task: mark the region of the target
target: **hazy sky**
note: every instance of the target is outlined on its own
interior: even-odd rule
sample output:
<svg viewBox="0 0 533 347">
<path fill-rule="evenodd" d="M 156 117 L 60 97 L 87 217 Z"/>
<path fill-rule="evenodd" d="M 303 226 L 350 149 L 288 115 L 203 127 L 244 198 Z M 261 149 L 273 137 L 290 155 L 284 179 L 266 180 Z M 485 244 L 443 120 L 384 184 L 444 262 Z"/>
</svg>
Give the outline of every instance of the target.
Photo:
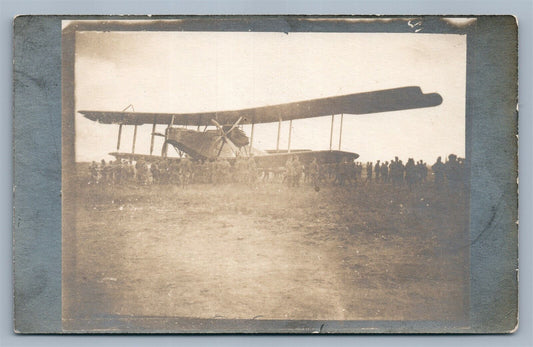
<svg viewBox="0 0 533 347">
<path fill-rule="evenodd" d="M 238 109 L 406 86 L 420 86 L 424 93 L 438 92 L 443 98 L 443 103 L 437 107 L 366 115 L 344 115 L 342 149 L 360 154 L 360 161 L 389 160 L 397 155 L 404 160 L 411 157 L 433 162 L 437 156 L 452 153 L 465 156 L 465 142 L 466 36 L 449 34 L 329 33 L 187 32 L 91 32 L 76 32 L 75 82 L 76 110 L 120 111 L 131 103 L 138 112 L 191 112 Z M 97 124 L 76 113 L 76 161 L 108 159 L 107 153 L 115 151 L 118 126 Z M 291 148 L 329 149 L 331 117 L 293 121 Z M 261 149 L 275 149 L 277 136 L 277 123 L 256 125 L 254 131 L 254 147 Z M 149 153 L 151 125 L 145 125 L 138 128 L 136 153 Z M 121 151 L 130 152 L 134 126 L 123 128 Z M 289 122 L 283 122 L 280 148 L 287 148 Z M 340 115 L 335 118 L 334 149 L 338 149 Z M 162 140 L 159 136 L 156 140 L 155 153 L 160 153 Z M 250 125 L 243 128 L 250 135 Z"/>
</svg>

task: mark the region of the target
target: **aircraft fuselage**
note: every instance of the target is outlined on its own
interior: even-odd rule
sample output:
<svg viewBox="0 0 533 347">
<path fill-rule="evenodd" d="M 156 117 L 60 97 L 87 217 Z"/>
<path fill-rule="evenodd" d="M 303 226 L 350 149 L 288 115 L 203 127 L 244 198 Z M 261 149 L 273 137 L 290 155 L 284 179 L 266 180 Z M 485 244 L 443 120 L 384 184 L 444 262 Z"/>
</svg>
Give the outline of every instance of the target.
<svg viewBox="0 0 533 347">
<path fill-rule="evenodd" d="M 237 128 L 233 129 L 226 137 L 231 141 L 225 141 L 220 130 L 213 130 L 199 131 L 176 127 L 169 127 L 166 132 L 166 141 L 191 157 L 196 159 L 209 160 L 213 160 L 219 157 L 224 158 L 228 158 L 235 157 L 235 151 L 238 151 L 240 148 L 249 144 L 248 138 L 244 132 Z"/>
</svg>

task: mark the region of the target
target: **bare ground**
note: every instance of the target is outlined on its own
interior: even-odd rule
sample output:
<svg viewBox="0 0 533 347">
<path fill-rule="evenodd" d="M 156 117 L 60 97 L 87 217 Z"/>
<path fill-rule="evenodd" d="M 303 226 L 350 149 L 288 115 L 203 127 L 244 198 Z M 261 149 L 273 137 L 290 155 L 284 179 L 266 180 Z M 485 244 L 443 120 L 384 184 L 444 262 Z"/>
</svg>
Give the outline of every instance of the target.
<svg viewBox="0 0 533 347">
<path fill-rule="evenodd" d="M 76 257 L 63 268 L 75 274 L 75 280 L 64 288 L 67 317 L 93 318 L 109 315 L 155 317 L 185 317 L 242 319 L 413 320 L 456 320 L 464 318 L 468 303 L 468 206 L 462 194 L 435 190 L 429 183 L 410 192 L 406 188 L 396 190 L 389 186 L 371 184 L 358 187 L 323 187 L 318 193 L 308 186 L 290 189 L 280 184 L 264 184 L 251 187 L 242 185 L 194 185 L 184 188 L 173 186 L 117 186 L 95 187 L 81 184 L 77 190 L 75 238 L 63 247 Z"/>
</svg>

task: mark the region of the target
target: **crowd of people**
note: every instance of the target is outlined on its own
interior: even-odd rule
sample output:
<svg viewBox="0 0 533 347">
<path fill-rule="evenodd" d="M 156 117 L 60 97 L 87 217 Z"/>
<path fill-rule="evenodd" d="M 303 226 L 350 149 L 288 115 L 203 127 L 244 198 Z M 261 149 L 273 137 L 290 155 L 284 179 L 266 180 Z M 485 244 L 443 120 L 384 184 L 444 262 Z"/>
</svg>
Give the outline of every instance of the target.
<svg viewBox="0 0 533 347">
<path fill-rule="evenodd" d="M 387 183 L 391 182 L 394 187 L 406 183 L 411 188 L 416 184 L 427 181 L 428 171 L 428 165 L 422 160 L 420 160 L 415 163 L 414 159 L 410 158 L 408 160 L 405 164 L 395 156 L 395 159 L 390 161 L 390 164 L 387 160 L 381 164 L 379 160 L 374 164 L 370 162 L 366 164 L 366 169 L 367 173 L 366 177 L 367 181 L 371 181 L 373 179 L 377 182 Z"/>
<path fill-rule="evenodd" d="M 89 184 L 101 185 L 135 183 L 140 185 L 161 184 L 189 185 L 194 183 L 215 184 L 233 183 L 254 184 L 260 182 L 281 182 L 293 188 L 305 184 L 317 187 L 329 184 L 343 186 L 366 184 L 389 184 L 395 187 L 407 186 L 410 190 L 415 186 L 431 181 L 436 187 L 448 186 L 454 189 L 460 189 L 464 183 L 464 160 L 451 153 L 444 163 L 440 156 L 430 168 L 423 160 L 416 161 L 410 157 L 405 164 L 397 157 L 390 161 L 380 161 L 363 163 L 345 160 L 335 164 L 320 164 L 316 158 L 304 165 L 297 156 L 289 157 L 284 167 L 278 168 L 258 168 L 253 157 L 237 157 L 231 162 L 223 158 L 212 161 L 193 161 L 188 158 L 177 160 L 163 159 L 149 163 L 141 158 L 134 163 L 119 159 L 106 163 L 103 159 L 100 163 L 92 162 L 89 168 L 90 173 Z M 428 178 L 431 172 L 432 179 Z"/>
<path fill-rule="evenodd" d="M 163 159 L 149 163 L 142 159 L 133 163 L 127 160 L 118 159 L 107 163 L 103 159 L 100 163 L 92 162 L 89 167 L 90 175 L 89 184 L 100 185 L 134 183 L 142 185 L 157 184 L 173 184 L 186 185 L 194 183 L 210 183 L 214 184 L 233 183 L 254 183 L 258 178 L 258 171 L 253 158 L 246 158 L 240 157 L 235 159 L 233 166 L 226 159 L 220 159 L 213 161 L 193 161 L 188 158 L 183 158 L 179 160 L 169 160 Z"/>
<path fill-rule="evenodd" d="M 390 183 L 395 186 L 407 185 L 411 190 L 413 186 L 428 181 L 428 177 L 429 169 L 427 164 L 422 160 L 415 161 L 413 158 L 409 158 L 405 164 L 395 156 L 395 160 L 387 161 L 380 163 L 380 159 L 375 163 L 370 162 L 366 163 L 366 182 L 373 181 L 383 183 Z M 436 162 L 431 167 L 431 171 L 434 177 L 433 180 L 436 186 L 442 186 L 447 181 L 449 185 L 458 187 L 464 180 L 464 158 L 458 158 L 455 154 L 451 154 L 445 163 L 442 162 L 442 158 L 438 157 Z"/>
</svg>

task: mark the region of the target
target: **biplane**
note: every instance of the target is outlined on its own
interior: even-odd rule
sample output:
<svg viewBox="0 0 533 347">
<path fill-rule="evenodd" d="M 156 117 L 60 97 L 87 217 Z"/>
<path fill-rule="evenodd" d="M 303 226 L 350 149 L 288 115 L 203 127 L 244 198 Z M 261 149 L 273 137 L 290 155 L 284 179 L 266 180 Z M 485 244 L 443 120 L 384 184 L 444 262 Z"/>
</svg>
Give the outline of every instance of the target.
<svg viewBox="0 0 533 347">
<path fill-rule="evenodd" d="M 239 156 L 254 156 L 258 167 L 283 167 L 289 156 L 298 156 L 303 163 L 309 162 L 315 158 L 321 163 L 336 163 L 346 160 L 352 161 L 359 157 L 356 153 L 341 151 L 342 129 L 343 117 L 348 114 L 355 115 L 396 111 L 437 106 L 442 103 L 442 97 L 437 93 L 424 94 L 418 86 L 397 88 L 315 99 L 289 103 L 236 110 L 192 113 L 160 113 L 125 111 L 98 111 L 82 110 L 78 112 L 90 120 L 105 124 L 118 124 L 117 151 L 109 154 L 119 159 L 154 161 L 162 157 L 171 160 L 181 159 L 168 157 L 168 145 L 173 146 L 181 157 L 186 156 L 194 160 L 214 160 L 218 158 L 234 159 Z M 331 116 L 330 150 L 315 151 L 307 150 L 291 150 L 291 137 L 292 121 L 295 120 L 323 116 Z M 254 124 L 278 122 L 277 142 L 276 149 L 264 152 L 253 149 Z M 137 127 L 146 124 L 152 124 L 150 155 L 135 153 Z M 131 153 L 119 152 L 122 128 L 127 125 L 135 126 Z M 279 150 L 281 124 L 285 121 L 289 121 L 288 149 Z M 338 150 L 333 149 L 333 134 L 335 115 L 340 115 L 340 133 Z M 155 137 L 163 137 L 163 142 L 161 156 L 153 155 Z M 242 130 L 242 125 L 251 125 L 250 137 Z M 155 132 L 158 124 L 166 125 L 164 133 Z"/>
</svg>

